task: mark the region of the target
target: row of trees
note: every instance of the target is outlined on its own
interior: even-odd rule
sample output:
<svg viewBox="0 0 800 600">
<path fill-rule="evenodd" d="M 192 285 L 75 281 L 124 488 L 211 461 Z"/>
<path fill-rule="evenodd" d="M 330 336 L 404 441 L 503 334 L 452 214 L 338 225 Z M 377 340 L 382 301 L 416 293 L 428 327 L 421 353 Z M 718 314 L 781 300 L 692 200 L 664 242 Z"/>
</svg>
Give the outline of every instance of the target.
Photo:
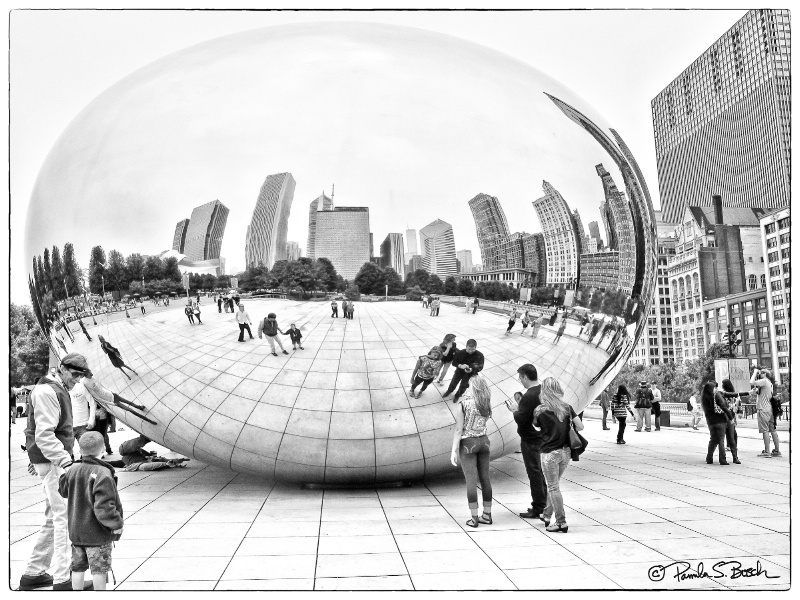
<svg viewBox="0 0 800 600">
<path fill-rule="evenodd" d="M 57 246 L 52 246 L 52 252 L 45 247 L 43 254 L 33 257 L 32 271 L 35 288 L 40 297 L 49 294 L 53 300 L 61 300 L 81 293 L 81 270 L 74 253 L 74 249 L 72 243 L 66 243 L 63 250 L 63 259 L 62 254 Z"/>
<path fill-rule="evenodd" d="M 45 374 L 48 367 L 49 347 L 43 336 L 34 316 L 32 309 L 26 305 L 17 305 L 12 303 L 10 307 L 9 322 L 10 348 L 9 365 L 9 373 L 10 385 L 17 387 L 35 383 L 38 378 Z"/>
<path fill-rule="evenodd" d="M 347 283 L 337 272 L 330 260 L 323 258 L 312 260 L 306 257 L 302 257 L 296 261 L 277 261 L 271 269 L 259 266 L 254 266 L 238 274 L 239 288 L 246 291 L 253 291 L 259 289 L 272 289 L 281 288 L 288 292 L 299 291 L 303 295 L 316 290 L 321 290 L 329 292 L 346 290 Z"/>
</svg>

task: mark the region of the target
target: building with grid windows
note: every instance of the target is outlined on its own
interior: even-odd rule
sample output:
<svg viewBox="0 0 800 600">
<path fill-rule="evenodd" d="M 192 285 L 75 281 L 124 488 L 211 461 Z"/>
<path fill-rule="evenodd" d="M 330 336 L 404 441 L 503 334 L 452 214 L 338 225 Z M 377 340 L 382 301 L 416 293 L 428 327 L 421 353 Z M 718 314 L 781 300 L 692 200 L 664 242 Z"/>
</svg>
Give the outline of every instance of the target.
<svg viewBox="0 0 800 600">
<path fill-rule="evenodd" d="M 328 211 L 333 209 L 333 199 L 324 194 L 324 193 L 312 201 L 309 207 L 309 230 L 306 251 L 307 257 L 314 261 L 317 258 L 315 242 L 316 238 L 316 233 L 317 211 Z"/>
<path fill-rule="evenodd" d="M 174 234 L 173 240 L 172 249 L 182 254 L 184 254 L 186 237 L 190 220 L 188 219 L 183 219 L 177 223 Z"/>
<path fill-rule="evenodd" d="M 633 287 L 636 265 L 636 238 L 632 214 L 626 195 L 618 190 L 612 176 L 600 163 L 596 168 L 597 173 L 601 179 L 605 197 L 604 206 L 601 205 L 601 211 L 605 210 L 610 213 L 609 221 L 613 222 L 614 234 L 614 245 L 613 250 L 617 250 L 619 254 L 618 287 L 630 294 Z"/>
<path fill-rule="evenodd" d="M 509 268 L 511 269 L 497 269 L 490 271 L 477 271 L 467 274 L 462 274 L 460 278 L 469 279 L 475 283 L 497 281 L 501 283 L 517 289 L 531 284 L 536 278 L 536 274 L 526 269 Z"/>
<path fill-rule="evenodd" d="M 598 223 L 597 221 L 592 221 L 588 223 L 589 239 L 591 240 L 595 240 L 595 246 L 597 250 L 603 249 L 603 243 L 600 234 Z"/>
<path fill-rule="evenodd" d="M 315 232 L 315 252 L 316 258 L 324 257 L 329 259 L 338 273 L 345 279 L 352 281 L 364 264 L 370 261 L 369 209 L 365 207 L 337 207 L 330 210 L 321 210 L 316 213 Z"/>
<path fill-rule="evenodd" d="M 412 273 L 417 270 L 424 269 L 422 256 L 418 254 L 413 254 L 409 259 L 406 268 L 406 273 Z"/>
<path fill-rule="evenodd" d="M 687 205 L 701 203 L 715 195 L 722 195 L 725 205 L 731 207 L 788 207 L 790 195 L 790 35 L 788 10 L 752 9 L 651 101 L 660 197 L 664 222 L 679 223 Z"/>
<path fill-rule="evenodd" d="M 766 268 L 766 298 L 769 329 L 773 334 L 771 341 L 772 370 L 775 376 L 776 382 L 780 384 L 783 377 L 789 374 L 790 356 L 789 349 L 790 343 L 790 209 L 789 206 L 766 213 L 760 220 L 759 226 L 762 239 L 762 250 Z"/>
<path fill-rule="evenodd" d="M 271 269 L 275 261 L 286 260 L 286 248 L 288 223 L 295 186 L 295 181 L 290 173 L 282 173 L 268 176 L 260 190 L 250 223 L 247 229 L 245 244 L 245 260 L 247 267 L 261 266 Z"/>
<path fill-rule="evenodd" d="M 297 261 L 301 256 L 301 249 L 298 242 L 290 241 L 286 242 L 286 261 Z"/>
<path fill-rule="evenodd" d="M 437 219 L 419 231 L 420 244 L 424 251 L 422 257 L 423 267 L 428 273 L 437 275 L 443 280 L 448 276 L 457 276 L 456 253 L 452 226 L 444 221 Z"/>
<path fill-rule="evenodd" d="M 509 249 L 508 241 L 510 233 L 506 217 L 497 197 L 490 196 L 481 192 L 468 202 L 475 222 L 481 255 L 486 270 L 492 270 L 498 268 L 504 268 L 508 266 L 516 267 L 522 265 L 514 262 L 521 259 L 521 254 L 510 258 L 506 255 Z"/>
<path fill-rule="evenodd" d="M 403 235 L 399 233 L 389 233 L 380 246 L 380 264 L 381 268 L 390 267 L 399 274 L 401 278 L 405 278 L 404 250 L 403 239 Z"/>
<path fill-rule="evenodd" d="M 577 236 L 580 243 L 580 248 L 579 252 L 582 253 L 586 251 L 586 247 L 588 243 L 589 236 L 587 235 L 583 225 L 583 223 L 578 210 L 574 209 L 573 213 Z"/>
<path fill-rule="evenodd" d="M 684 212 L 681 225 L 675 229 L 675 255 L 668 261 L 667 272 L 670 290 L 676 363 L 694 359 L 704 354 L 707 348 L 706 323 L 703 308 L 705 302 L 744 292 L 766 287 L 762 249 L 752 242 L 755 235 L 759 235 L 759 219 L 764 213 L 763 209 L 722 207 L 722 199 L 715 195 L 713 207 L 688 207 Z"/>
<path fill-rule="evenodd" d="M 575 285 L 579 275 L 579 243 L 576 238 L 577 230 L 574 219 L 574 215 L 561 195 L 549 182 L 543 180 L 543 189 L 546 195 L 532 202 L 539 218 L 543 231 L 546 259 L 546 285 L 570 284 Z"/>
<path fill-rule="evenodd" d="M 229 212 L 229 209 L 218 200 L 197 207 L 193 210 L 188 225 L 183 253 L 189 261 L 204 261 L 220 258 L 220 251 Z"/>
<path fill-rule="evenodd" d="M 472 254 L 472 250 L 462 250 L 457 252 L 457 259 L 460 265 L 459 273 L 469 273 L 473 272 Z"/>
</svg>

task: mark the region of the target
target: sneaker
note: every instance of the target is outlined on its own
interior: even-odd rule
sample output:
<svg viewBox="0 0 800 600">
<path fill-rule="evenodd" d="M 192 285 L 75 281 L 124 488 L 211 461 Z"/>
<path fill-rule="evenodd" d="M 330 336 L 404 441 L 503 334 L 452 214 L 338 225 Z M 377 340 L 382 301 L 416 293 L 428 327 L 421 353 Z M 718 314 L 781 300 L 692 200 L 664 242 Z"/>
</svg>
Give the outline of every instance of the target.
<svg viewBox="0 0 800 600">
<path fill-rule="evenodd" d="M 762 451 L 759 455 L 756 456 L 766 458 L 770 458 L 774 455 L 766 451 Z"/>
<path fill-rule="evenodd" d="M 636 429 L 633 431 L 637 432 L 641 432 L 643 430 L 639 429 Z"/>
<path fill-rule="evenodd" d="M 54 583 L 52 587 L 53 591 L 73 591 L 71 579 L 63 582 Z"/>
<path fill-rule="evenodd" d="M 528 509 L 527 511 L 519 513 L 520 518 L 531 519 L 540 519 L 542 515 L 540 514 L 542 513 L 536 514 L 532 509 Z"/>
<path fill-rule="evenodd" d="M 652 430 L 649 428 L 645 428 L 646 433 L 647 432 L 649 432 Z"/>
<path fill-rule="evenodd" d="M 53 577 L 47 573 L 44 573 L 39 575 L 22 575 L 20 579 L 19 590 L 24 591 L 36 589 L 42 587 L 48 587 L 53 585 Z"/>
<path fill-rule="evenodd" d="M 278 356 L 277 353 L 273 352 L 271 353 L 272 355 L 277 357 Z"/>
<path fill-rule="evenodd" d="M 782 455 L 780 451 L 776 450 L 772 450 L 772 451 L 771 455 L 774 457 L 781 457 Z"/>
<path fill-rule="evenodd" d="M 288 355 L 288 352 L 285 350 L 283 350 L 283 354 L 286 355 Z"/>
</svg>

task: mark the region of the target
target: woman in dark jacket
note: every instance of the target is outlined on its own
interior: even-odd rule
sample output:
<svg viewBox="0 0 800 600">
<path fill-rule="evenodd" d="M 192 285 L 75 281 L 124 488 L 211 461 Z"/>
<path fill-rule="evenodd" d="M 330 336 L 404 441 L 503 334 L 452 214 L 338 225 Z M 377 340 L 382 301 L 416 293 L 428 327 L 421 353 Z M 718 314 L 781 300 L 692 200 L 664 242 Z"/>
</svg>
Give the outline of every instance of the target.
<svg viewBox="0 0 800 600">
<path fill-rule="evenodd" d="M 730 450 L 732 455 L 733 464 L 741 464 L 738 458 L 738 435 L 736 430 L 737 420 L 736 415 L 738 411 L 739 398 L 739 394 L 735 392 L 732 382 L 728 379 L 723 379 L 722 384 L 722 393 L 731 414 L 726 429 L 726 436 L 727 446 Z"/>
<path fill-rule="evenodd" d="M 138 376 L 138 373 L 125 364 L 120 354 L 119 350 L 114 347 L 108 342 L 104 338 L 102 335 L 98 335 L 102 350 L 107 354 L 113 366 L 121 370 L 130 381 L 131 377 L 122 369 L 125 368 Z"/>
<path fill-rule="evenodd" d="M 727 406 L 721 393 L 716 392 L 717 381 L 709 381 L 703 387 L 701 399 L 701 403 L 710 433 L 710 437 L 706 459 L 707 464 L 713 464 L 713 456 L 715 448 L 719 445 L 719 465 L 729 465 L 726 459 L 725 446 L 725 437 L 729 419 Z"/>
</svg>

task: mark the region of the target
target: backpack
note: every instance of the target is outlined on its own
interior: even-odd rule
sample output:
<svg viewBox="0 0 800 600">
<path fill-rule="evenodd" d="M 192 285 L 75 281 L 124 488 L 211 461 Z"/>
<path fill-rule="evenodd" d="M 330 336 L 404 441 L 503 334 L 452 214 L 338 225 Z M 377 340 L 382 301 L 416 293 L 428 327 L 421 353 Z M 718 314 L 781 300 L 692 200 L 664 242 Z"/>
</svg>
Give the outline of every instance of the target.
<svg viewBox="0 0 800 600">
<path fill-rule="evenodd" d="M 775 417 L 782 415 L 783 413 L 779 399 L 774 396 L 770 400 L 771 408 L 772 412 Z"/>
<path fill-rule="evenodd" d="M 687 405 L 686 403 L 687 409 L 687 411 L 691 412 L 693 409 L 691 401 L 688 401 L 687 399 Z"/>
<path fill-rule="evenodd" d="M 634 408 L 651 409 L 652 405 L 651 401 L 646 389 L 641 388 L 637 390 L 637 400 Z"/>
</svg>

